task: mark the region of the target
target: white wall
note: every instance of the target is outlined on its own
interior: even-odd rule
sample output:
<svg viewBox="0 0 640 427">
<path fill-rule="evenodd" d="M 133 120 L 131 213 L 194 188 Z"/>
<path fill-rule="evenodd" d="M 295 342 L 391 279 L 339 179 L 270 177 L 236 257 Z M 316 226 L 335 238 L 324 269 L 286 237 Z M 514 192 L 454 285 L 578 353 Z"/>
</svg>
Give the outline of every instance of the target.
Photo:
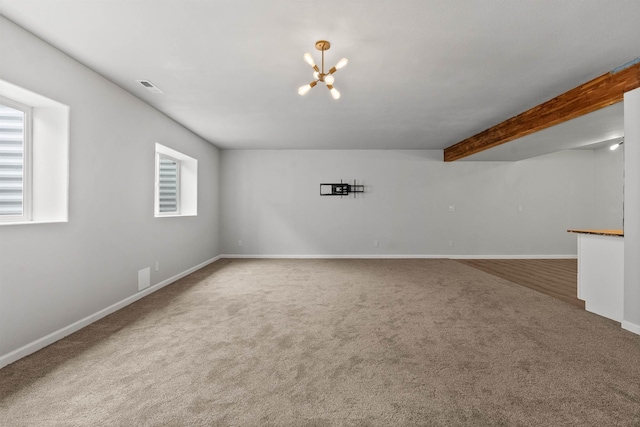
<svg viewBox="0 0 640 427">
<path fill-rule="evenodd" d="M 598 222 L 595 227 L 599 229 L 623 229 L 624 161 L 624 150 L 625 144 L 614 151 L 606 147 L 593 151 L 594 157 L 594 215 Z"/>
<path fill-rule="evenodd" d="M 625 111 L 625 129 L 625 195 L 624 200 L 625 204 L 624 243 L 624 312 L 622 326 L 640 335 L 640 201 L 640 89 L 636 89 L 624 95 Z"/>
<path fill-rule="evenodd" d="M 33 342 L 137 293 L 137 271 L 159 261 L 160 269 L 151 276 L 152 285 L 166 280 L 218 255 L 218 193 L 219 153 L 217 149 L 130 94 L 0 16 L 0 79 L 70 106 L 70 159 L 69 222 L 63 223 L 0 226 L 0 359 Z M 154 218 L 153 199 L 155 142 L 178 150 L 199 160 L 198 216 L 185 218 Z"/>
<path fill-rule="evenodd" d="M 531 256 L 576 255 L 576 236 L 565 231 L 570 228 L 601 227 L 601 221 L 594 216 L 593 151 L 567 151 L 518 162 L 465 162 L 443 163 L 441 151 L 410 151 L 377 150 L 359 151 L 263 150 L 222 150 L 221 189 L 222 253 L 256 255 L 429 255 L 516 255 Z M 354 179 L 366 185 L 366 193 L 356 198 L 319 197 L 319 184 Z M 455 212 L 449 212 L 449 205 L 455 205 Z M 379 240 L 379 247 L 374 247 L 373 240 Z"/>
</svg>

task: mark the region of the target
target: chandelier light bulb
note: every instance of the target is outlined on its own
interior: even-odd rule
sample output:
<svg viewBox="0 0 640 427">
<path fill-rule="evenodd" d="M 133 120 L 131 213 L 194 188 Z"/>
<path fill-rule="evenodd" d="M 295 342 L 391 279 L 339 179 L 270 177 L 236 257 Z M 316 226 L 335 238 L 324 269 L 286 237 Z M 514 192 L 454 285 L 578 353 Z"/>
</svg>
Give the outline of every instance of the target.
<svg viewBox="0 0 640 427">
<path fill-rule="evenodd" d="M 317 82 L 315 81 L 312 82 L 299 88 L 298 91 L 299 95 L 304 95 L 312 88 L 317 85 Z"/>
<path fill-rule="evenodd" d="M 327 85 L 331 85 L 333 84 L 335 79 L 334 78 L 332 75 L 328 75 L 324 77 L 324 80 Z"/>
<path fill-rule="evenodd" d="M 311 85 L 307 84 L 308 85 L 301 86 L 298 90 L 299 95 L 303 96 L 304 95 L 311 89 Z"/>
<path fill-rule="evenodd" d="M 318 80 L 320 77 L 320 73 L 318 71 L 314 71 L 313 75 L 314 79 Z"/>
<path fill-rule="evenodd" d="M 342 58 L 336 65 L 335 67 L 337 70 L 342 68 L 348 64 L 348 59 L 346 58 Z"/>
<path fill-rule="evenodd" d="M 305 53 L 303 57 L 306 62 L 312 67 L 315 67 L 316 65 L 314 60 L 310 53 Z"/>
<path fill-rule="evenodd" d="M 326 86 L 329 88 L 332 98 L 336 100 L 340 98 L 340 92 L 331 85 Z"/>
</svg>

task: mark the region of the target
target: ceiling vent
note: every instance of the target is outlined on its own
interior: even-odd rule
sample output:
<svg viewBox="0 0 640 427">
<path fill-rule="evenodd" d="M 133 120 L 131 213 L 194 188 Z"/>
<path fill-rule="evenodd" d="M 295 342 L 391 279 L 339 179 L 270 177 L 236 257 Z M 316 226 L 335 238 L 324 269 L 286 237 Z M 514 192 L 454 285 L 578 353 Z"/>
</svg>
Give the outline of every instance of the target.
<svg viewBox="0 0 640 427">
<path fill-rule="evenodd" d="M 163 93 L 163 91 L 161 90 L 156 86 L 148 80 L 136 80 L 139 84 L 146 88 L 149 92 L 154 93 Z"/>
</svg>

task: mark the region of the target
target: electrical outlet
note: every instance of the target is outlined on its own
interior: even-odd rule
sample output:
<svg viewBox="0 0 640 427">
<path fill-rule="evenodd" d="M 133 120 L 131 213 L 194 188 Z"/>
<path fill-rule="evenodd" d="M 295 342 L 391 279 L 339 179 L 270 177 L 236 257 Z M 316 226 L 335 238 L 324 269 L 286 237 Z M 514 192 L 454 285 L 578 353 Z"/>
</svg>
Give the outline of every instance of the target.
<svg viewBox="0 0 640 427">
<path fill-rule="evenodd" d="M 451 247 L 455 246 L 454 245 L 454 244 L 453 240 L 449 240 L 448 242 L 448 246 Z"/>
<path fill-rule="evenodd" d="M 449 205 L 448 211 L 449 210 L 450 212 L 454 212 L 455 210 L 455 205 Z"/>
<path fill-rule="evenodd" d="M 523 205 L 518 205 L 518 212 L 523 212 Z"/>
<path fill-rule="evenodd" d="M 159 265 L 159 261 L 156 260 L 154 266 L 154 271 L 157 271 L 155 272 L 159 271 L 160 266 Z"/>
<path fill-rule="evenodd" d="M 238 248 L 239 247 L 242 247 L 243 245 L 243 241 L 239 239 L 237 243 Z"/>
<path fill-rule="evenodd" d="M 373 246 L 377 248 L 378 246 L 379 248 L 379 242 L 378 240 L 374 240 L 373 242 Z"/>
</svg>

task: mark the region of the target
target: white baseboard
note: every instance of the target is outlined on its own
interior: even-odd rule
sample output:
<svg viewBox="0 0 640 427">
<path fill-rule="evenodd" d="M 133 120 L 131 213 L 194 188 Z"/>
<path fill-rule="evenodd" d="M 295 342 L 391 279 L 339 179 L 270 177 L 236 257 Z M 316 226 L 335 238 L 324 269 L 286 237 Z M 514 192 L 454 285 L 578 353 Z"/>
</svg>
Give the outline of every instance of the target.
<svg viewBox="0 0 640 427">
<path fill-rule="evenodd" d="M 370 254 L 336 255 L 319 254 L 311 255 L 279 255 L 257 254 L 222 254 L 219 258 L 238 259 L 577 259 L 577 255 L 573 254 L 557 255 L 494 255 L 449 255 L 417 254 L 382 254 L 384 255 Z"/>
<path fill-rule="evenodd" d="M 622 328 L 636 334 L 640 335 L 640 325 L 635 324 L 631 322 L 622 320 L 621 324 Z"/>
<path fill-rule="evenodd" d="M 97 312 L 43 337 L 0 357 L 0 368 L 16 361 L 49 345 L 118 310 L 172 283 L 222 258 L 217 256 L 163 281 L 158 283 Z"/>
<path fill-rule="evenodd" d="M 222 254 L 220 258 L 239 259 L 395 259 L 418 258 L 448 258 L 448 256 L 440 255 L 383 255 L 361 254 L 350 254 L 346 255 L 342 254 L 291 254 L 287 255 L 255 254 Z"/>
<path fill-rule="evenodd" d="M 562 254 L 544 255 L 537 254 L 533 255 L 453 255 L 448 258 L 455 259 L 577 259 L 577 254 Z"/>
</svg>

